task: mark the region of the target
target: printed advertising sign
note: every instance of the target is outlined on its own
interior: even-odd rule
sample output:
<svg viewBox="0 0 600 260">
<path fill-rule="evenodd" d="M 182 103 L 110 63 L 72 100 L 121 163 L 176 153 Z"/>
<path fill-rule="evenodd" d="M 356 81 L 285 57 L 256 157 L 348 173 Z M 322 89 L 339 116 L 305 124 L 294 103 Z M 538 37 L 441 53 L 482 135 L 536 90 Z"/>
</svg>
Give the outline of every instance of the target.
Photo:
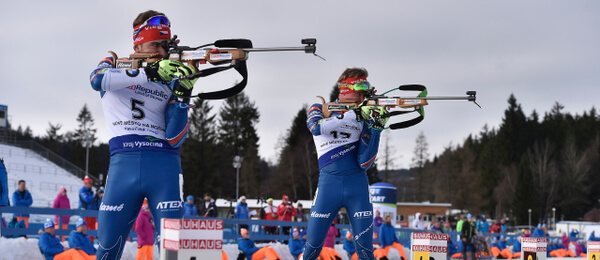
<svg viewBox="0 0 600 260">
<path fill-rule="evenodd" d="M 376 211 L 379 211 L 382 218 L 384 218 L 389 215 L 392 221 L 392 225 L 396 225 L 396 215 L 397 211 L 396 198 L 397 190 L 395 186 L 391 184 L 385 183 L 376 183 L 370 186 L 371 199 L 373 204 L 373 216 L 376 216 Z"/>
<path fill-rule="evenodd" d="M 447 234 L 419 233 L 411 233 L 411 260 L 447 260 L 447 251 L 448 247 L 447 242 L 450 238 Z"/>
<path fill-rule="evenodd" d="M 224 225 L 222 220 L 204 219 L 162 219 L 161 228 L 161 247 L 166 252 L 160 255 L 160 260 L 189 259 L 195 257 L 198 259 L 220 259 L 222 255 L 223 241 L 223 231 Z"/>
<path fill-rule="evenodd" d="M 531 237 L 522 237 L 522 248 L 521 260 L 546 260 L 547 254 L 547 245 L 548 241 L 547 238 Z"/>
</svg>

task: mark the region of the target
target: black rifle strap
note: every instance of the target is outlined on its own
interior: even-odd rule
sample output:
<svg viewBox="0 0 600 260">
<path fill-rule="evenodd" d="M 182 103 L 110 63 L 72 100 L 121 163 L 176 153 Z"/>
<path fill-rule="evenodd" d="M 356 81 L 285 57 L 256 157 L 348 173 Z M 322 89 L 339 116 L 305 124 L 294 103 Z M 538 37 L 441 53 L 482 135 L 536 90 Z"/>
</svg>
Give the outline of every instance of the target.
<svg viewBox="0 0 600 260">
<path fill-rule="evenodd" d="M 196 96 L 202 99 L 211 100 L 224 99 L 237 94 L 241 92 L 245 88 L 247 84 L 247 78 L 248 76 L 246 62 L 244 61 L 236 61 L 235 65 L 226 66 L 220 67 L 216 67 L 205 69 L 193 74 L 192 78 L 206 77 L 215 73 L 227 70 L 233 68 L 243 77 L 242 81 L 241 81 L 232 87 L 222 90 L 204 93 L 200 93 Z"/>
</svg>

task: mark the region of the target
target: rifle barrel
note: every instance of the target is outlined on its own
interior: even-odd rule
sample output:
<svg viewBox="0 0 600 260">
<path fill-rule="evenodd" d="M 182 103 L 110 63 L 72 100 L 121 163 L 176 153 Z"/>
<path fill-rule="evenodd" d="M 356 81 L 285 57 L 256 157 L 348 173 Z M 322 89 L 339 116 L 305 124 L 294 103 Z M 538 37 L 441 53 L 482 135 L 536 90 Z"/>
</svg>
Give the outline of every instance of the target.
<svg viewBox="0 0 600 260">
<path fill-rule="evenodd" d="M 471 98 L 471 96 L 458 97 L 454 96 L 432 96 L 428 97 L 393 97 L 396 98 L 407 99 L 432 100 L 470 100 Z"/>
<path fill-rule="evenodd" d="M 306 47 L 286 47 L 266 48 L 245 48 L 241 50 L 243 50 L 247 52 L 265 52 L 284 51 L 305 51 L 308 46 L 304 46 Z"/>
</svg>

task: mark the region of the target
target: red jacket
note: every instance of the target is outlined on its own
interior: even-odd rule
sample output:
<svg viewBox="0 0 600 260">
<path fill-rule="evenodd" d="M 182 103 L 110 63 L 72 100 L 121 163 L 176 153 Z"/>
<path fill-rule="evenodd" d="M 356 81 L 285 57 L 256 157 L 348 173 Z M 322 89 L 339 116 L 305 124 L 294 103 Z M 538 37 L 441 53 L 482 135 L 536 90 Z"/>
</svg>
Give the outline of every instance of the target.
<svg viewBox="0 0 600 260">
<path fill-rule="evenodd" d="M 294 206 L 290 204 L 286 205 L 283 203 L 277 207 L 277 211 L 279 220 L 284 221 L 291 221 L 292 219 L 293 216 L 294 218 L 297 214 L 297 212 L 294 207 Z"/>
</svg>

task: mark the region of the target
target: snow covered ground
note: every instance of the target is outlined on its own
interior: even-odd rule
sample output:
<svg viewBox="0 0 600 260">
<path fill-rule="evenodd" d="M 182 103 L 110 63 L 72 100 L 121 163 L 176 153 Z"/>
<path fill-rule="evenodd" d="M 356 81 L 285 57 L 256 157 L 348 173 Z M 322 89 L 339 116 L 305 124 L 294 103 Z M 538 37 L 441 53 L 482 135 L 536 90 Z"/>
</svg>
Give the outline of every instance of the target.
<svg viewBox="0 0 600 260">
<path fill-rule="evenodd" d="M 13 260 L 20 259 L 43 260 L 43 256 L 39 250 L 38 243 L 38 239 L 32 238 L 28 239 L 22 238 L 9 239 L 2 237 L 0 240 L 0 260 Z M 277 253 L 282 257 L 282 260 L 293 260 L 287 245 L 276 243 L 271 243 L 269 244 L 257 244 L 258 247 L 269 245 L 274 248 Z M 121 260 L 133 260 L 136 258 L 137 248 L 137 242 L 126 242 L 123 254 Z M 233 260 L 237 259 L 239 252 L 237 248 L 237 244 L 224 244 L 224 250 L 227 254 L 229 259 Z M 343 260 L 347 260 L 348 258 L 340 243 L 335 248 L 337 252 L 341 255 Z M 398 252 L 394 250 L 390 250 L 390 260 L 395 259 L 400 259 Z M 159 259 L 158 250 L 155 246 L 154 255 L 154 259 Z M 68 242 L 62 242 L 63 246 L 68 247 Z M 407 251 L 405 255 L 409 256 L 411 252 Z"/>
<path fill-rule="evenodd" d="M 31 194 L 33 199 L 32 207 L 47 207 L 51 208 L 60 188 L 65 186 L 70 201 L 71 209 L 77 209 L 79 204 L 78 193 L 79 189 L 83 186 L 83 180 L 66 171 L 52 162 L 29 149 L 12 146 L 4 144 L 0 144 L 0 158 L 4 159 L 8 174 L 8 183 L 9 195 L 12 199 L 12 194 L 17 188 L 19 179 L 25 180 L 27 188 Z M 29 223 L 42 223 L 47 218 L 54 218 L 54 216 L 40 215 L 33 215 Z M 77 221 L 78 217 L 75 217 L 70 219 L 73 224 Z M 4 215 L 5 219 L 10 219 L 10 214 Z"/>
<path fill-rule="evenodd" d="M 38 244 L 38 239 L 32 238 L 28 239 L 22 238 L 9 239 L 2 237 L 0 239 L 0 260 L 15 260 L 20 259 L 43 260 L 43 257 L 39 250 Z M 293 258 L 289 252 L 288 246 L 280 243 L 272 243 L 268 244 L 257 244 L 257 246 L 262 247 L 268 245 L 274 248 L 277 253 L 282 257 L 282 260 L 293 260 Z M 126 242 L 123 254 L 121 260 L 133 260 L 136 258 L 137 250 L 137 242 Z M 237 244 L 225 244 L 223 249 L 227 253 L 229 260 L 236 260 L 239 253 L 237 248 Z M 336 251 L 341 255 L 343 260 L 348 260 L 346 253 L 343 249 L 341 244 L 337 244 L 335 247 Z M 390 260 L 400 259 L 398 251 L 391 249 L 389 256 Z M 548 258 L 554 260 L 586 260 L 581 257 L 576 257 L 574 258 Z M 158 249 L 155 246 L 154 255 L 154 259 L 159 259 Z M 408 258 L 410 258 L 410 251 L 405 249 L 405 253 Z M 63 246 L 68 247 L 68 242 L 62 242 Z"/>
</svg>

